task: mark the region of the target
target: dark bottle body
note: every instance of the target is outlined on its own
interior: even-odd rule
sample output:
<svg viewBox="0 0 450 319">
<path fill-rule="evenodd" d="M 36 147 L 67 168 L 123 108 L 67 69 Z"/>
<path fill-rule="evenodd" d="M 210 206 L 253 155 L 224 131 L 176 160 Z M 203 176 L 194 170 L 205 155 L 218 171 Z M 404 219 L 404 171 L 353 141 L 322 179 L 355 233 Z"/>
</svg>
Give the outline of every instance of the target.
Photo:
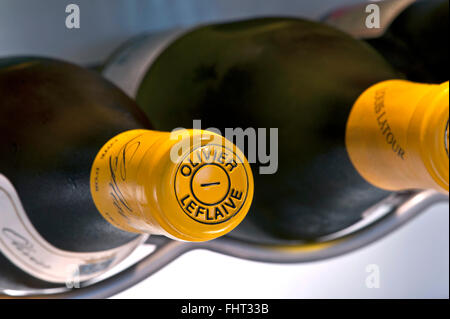
<svg viewBox="0 0 450 319">
<path fill-rule="evenodd" d="M 49 59 L 27 57 L 0 59 L 0 149 L 2 153 L 0 157 L 0 173 L 6 176 L 15 187 L 27 215 L 39 234 L 52 245 L 59 249 L 76 252 L 94 252 L 118 247 L 134 239 L 137 235 L 119 230 L 107 222 L 97 211 L 90 195 L 89 178 L 92 163 L 99 149 L 111 138 L 119 133 L 129 129 L 150 127 L 148 121 L 128 98 L 122 92 L 93 72 L 68 63 Z"/>
<path fill-rule="evenodd" d="M 442 83 L 448 80 L 448 68 L 449 44 L 448 40 L 449 32 L 449 2 L 446 0 L 428 0 L 424 1 L 417 1 L 410 5 L 397 16 L 381 37 L 365 40 L 371 45 L 391 64 L 398 70 L 404 74 L 409 80 L 430 83 Z"/>
<path fill-rule="evenodd" d="M 412 81 L 440 84 L 448 80 L 448 62 L 449 46 L 448 42 L 449 4 L 448 0 L 390 0 L 372 4 L 365 2 L 354 5 L 346 6 L 333 10 L 320 19 L 324 22 L 368 43 L 382 55 L 392 65 L 407 78 Z"/>
<path fill-rule="evenodd" d="M 401 77 L 382 57 L 366 44 L 325 25 L 300 19 L 268 18 L 201 27 L 183 35 L 170 44 L 151 65 L 137 91 L 137 102 L 147 114 L 152 114 L 153 124 L 160 130 L 170 130 L 176 127 L 192 127 L 192 119 L 201 119 L 203 128 L 214 127 L 224 132 L 224 128 L 279 128 L 279 156 L 278 171 L 272 175 L 259 175 L 257 163 L 252 166 L 255 179 L 255 195 L 252 208 L 245 221 L 231 235 L 257 241 L 314 239 L 342 229 L 361 219 L 362 212 L 390 194 L 373 186 L 360 177 L 349 161 L 344 142 L 346 121 L 353 103 L 362 92 L 375 82 Z"/>
</svg>

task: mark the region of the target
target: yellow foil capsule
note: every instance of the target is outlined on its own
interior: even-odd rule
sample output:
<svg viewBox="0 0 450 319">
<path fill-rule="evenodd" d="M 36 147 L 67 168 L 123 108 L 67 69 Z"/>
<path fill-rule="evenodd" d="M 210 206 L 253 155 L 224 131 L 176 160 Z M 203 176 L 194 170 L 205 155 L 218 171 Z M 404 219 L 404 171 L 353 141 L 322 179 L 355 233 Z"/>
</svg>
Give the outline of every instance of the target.
<svg viewBox="0 0 450 319">
<path fill-rule="evenodd" d="M 368 181 L 378 187 L 389 190 L 416 189 L 433 189 L 448 194 L 449 188 L 448 124 L 449 120 L 449 86 L 448 81 L 440 85 L 423 84 L 400 80 L 390 80 L 378 83 L 368 89 L 358 98 L 353 107 L 347 123 L 346 136 L 346 147 L 351 160 L 358 172 Z"/>
<path fill-rule="evenodd" d="M 104 218 L 117 227 L 126 231 L 141 233 L 161 234 L 175 239 L 189 241 L 204 241 L 213 239 L 228 233 L 242 221 L 248 212 L 253 196 L 253 176 L 249 165 L 243 153 L 233 144 L 221 136 L 211 132 L 196 130 L 184 130 L 171 133 L 146 130 L 132 130 L 117 135 L 105 144 L 96 157 L 91 170 L 91 192 L 95 205 Z"/>
</svg>

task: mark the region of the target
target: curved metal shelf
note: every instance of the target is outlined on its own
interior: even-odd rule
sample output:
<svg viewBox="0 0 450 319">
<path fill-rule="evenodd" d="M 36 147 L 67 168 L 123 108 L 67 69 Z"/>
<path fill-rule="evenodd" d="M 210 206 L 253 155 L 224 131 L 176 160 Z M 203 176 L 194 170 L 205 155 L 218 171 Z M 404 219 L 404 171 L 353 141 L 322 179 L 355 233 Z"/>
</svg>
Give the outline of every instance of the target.
<svg viewBox="0 0 450 319">
<path fill-rule="evenodd" d="M 20 291 L 4 290 L 1 297 L 8 298 L 18 297 L 23 298 L 106 298 L 129 288 L 150 276 L 181 255 L 188 251 L 196 249 L 205 249 L 240 258 L 258 261 L 280 263 L 300 263 L 321 260 L 345 254 L 368 245 L 392 232 L 435 203 L 448 201 L 448 196 L 432 191 L 396 193 L 363 213 L 364 218 L 356 224 L 337 233 L 321 238 L 314 242 L 293 241 L 282 245 L 269 245 L 239 240 L 226 236 L 206 243 L 191 243 L 179 242 L 159 237 L 153 238 L 150 242 L 157 247 L 154 252 L 135 264 L 115 275 L 95 283 L 85 282 L 81 288 L 69 289 L 64 287 L 40 290 Z"/>
</svg>

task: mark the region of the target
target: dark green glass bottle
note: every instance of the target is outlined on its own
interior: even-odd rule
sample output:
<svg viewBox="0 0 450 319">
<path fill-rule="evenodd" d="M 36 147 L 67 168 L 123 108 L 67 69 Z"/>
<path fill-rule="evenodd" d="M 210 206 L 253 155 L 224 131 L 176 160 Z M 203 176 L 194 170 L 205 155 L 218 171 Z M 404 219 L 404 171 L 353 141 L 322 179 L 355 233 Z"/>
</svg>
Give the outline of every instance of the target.
<svg viewBox="0 0 450 319">
<path fill-rule="evenodd" d="M 370 9 L 366 10 L 367 3 L 337 9 L 323 17 L 323 21 L 369 43 L 393 66 L 410 80 L 432 83 L 441 83 L 448 80 L 448 67 L 449 45 L 448 41 L 449 31 L 449 2 L 445 0 L 423 0 L 419 1 L 403 0 L 389 0 L 382 2 L 375 3 L 379 8 L 380 24 L 378 29 L 367 28 L 366 20 L 371 13 Z"/>
<path fill-rule="evenodd" d="M 367 44 L 324 24 L 301 19 L 283 18 L 265 18 L 200 27 L 189 31 L 170 34 L 165 38 L 151 37 L 131 42 L 113 56 L 103 74 L 127 90 L 129 95 L 135 95 L 139 106 L 151 117 L 156 128 L 162 130 L 170 130 L 177 127 L 192 127 L 194 119 L 200 119 L 203 129 L 214 127 L 224 132 L 224 128 L 278 128 L 279 154 L 276 174 L 260 175 L 258 163 L 253 164 L 255 191 L 253 206 L 244 223 L 231 233 L 235 236 L 261 242 L 283 240 L 309 240 L 333 233 L 351 225 L 362 218 L 361 213 L 390 194 L 371 185 L 353 169 L 345 148 L 345 124 L 351 108 L 359 94 L 376 82 L 402 77 L 383 57 Z"/>
<path fill-rule="evenodd" d="M 214 135 L 215 145 L 210 146 L 206 141 L 211 136 L 199 131 L 190 130 L 181 142 L 171 139 L 171 133 L 148 130 L 150 123 L 134 101 L 99 74 L 69 63 L 46 58 L 18 57 L 0 59 L 0 189 L 0 289 L 18 289 L 42 287 L 44 282 L 73 284 L 74 280 L 85 281 L 95 278 L 120 262 L 152 233 L 184 241 L 207 241 L 229 232 L 244 219 L 252 201 L 253 181 L 250 168 L 241 153 L 221 136 Z M 182 159 L 171 156 L 173 147 L 183 148 Z M 190 161 L 194 154 L 201 157 L 202 162 Z"/>
<path fill-rule="evenodd" d="M 100 148 L 111 138 L 119 133 L 129 129 L 150 127 L 148 120 L 130 99 L 113 85 L 94 72 L 65 62 L 45 58 L 20 57 L 0 59 L 0 151 L 0 172 L 12 183 L 18 194 L 29 219 L 40 235 L 57 248 L 74 252 L 100 251 L 120 246 L 134 239 L 137 235 L 120 230 L 109 223 L 98 213 L 90 194 L 89 179 L 92 163 Z"/>
<path fill-rule="evenodd" d="M 123 231 L 115 227 L 103 218 L 97 210 L 92 199 L 89 185 L 92 162 L 100 149 L 110 138 L 125 130 L 150 127 L 148 120 L 131 99 L 96 73 L 66 62 L 46 58 L 28 57 L 0 58 L 0 226 L 0 289 L 23 290 L 60 287 L 64 280 L 84 279 L 93 277 L 109 269 L 133 250 L 140 241 L 138 234 Z"/>
</svg>

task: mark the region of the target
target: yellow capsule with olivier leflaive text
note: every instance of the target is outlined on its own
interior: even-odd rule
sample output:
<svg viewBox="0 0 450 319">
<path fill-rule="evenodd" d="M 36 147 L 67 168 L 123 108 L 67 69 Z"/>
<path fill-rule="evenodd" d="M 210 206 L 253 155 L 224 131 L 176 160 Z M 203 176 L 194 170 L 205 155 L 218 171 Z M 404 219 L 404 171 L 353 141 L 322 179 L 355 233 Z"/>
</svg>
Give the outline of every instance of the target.
<svg viewBox="0 0 450 319">
<path fill-rule="evenodd" d="M 216 238 L 230 231 L 242 221 L 249 210 L 253 195 L 253 179 L 250 167 L 244 155 L 236 146 L 218 134 L 200 130 L 192 130 L 176 131 L 171 133 L 146 130 L 132 130 L 117 135 L 104 145 L 94 161 L 91 172 L 91 192 L 96 206 L 105 219 L 120 229 L 130 232 L 160 234 L 175 239 L 189 241 L 203 241 Z"/>
<path fill-rule="evenodd" d="M 350 158 L 357 171 L 368 181 L 378 187 L 389 190 L 416 189 L 432 188 L 448 195 L 449 185 L 448 129 L 449 123 L 449 82 L 440 85 L 416 83 L 402 80 L 389 80 L 375 84 L 362 93 L 353 106 L 347 123 L 346 136 L 346 147 Z"/>
</svg>

